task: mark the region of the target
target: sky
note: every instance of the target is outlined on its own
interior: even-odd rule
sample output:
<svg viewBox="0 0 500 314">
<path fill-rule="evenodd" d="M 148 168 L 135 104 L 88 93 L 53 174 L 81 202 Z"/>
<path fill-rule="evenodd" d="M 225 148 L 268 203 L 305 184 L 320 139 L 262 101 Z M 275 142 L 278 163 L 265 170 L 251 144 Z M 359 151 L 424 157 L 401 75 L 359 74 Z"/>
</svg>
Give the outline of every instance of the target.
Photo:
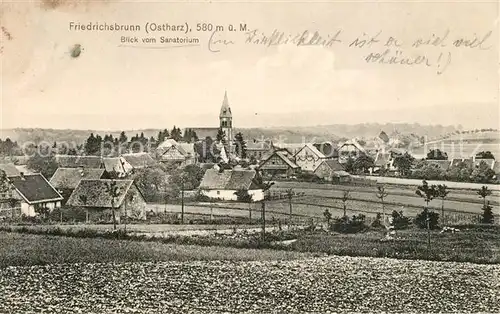
<svg viewBox="0 0 500 314">
<path fill-rule="evenodd" d="M 45 0 L 26 2 L 6 2 L 1 4 L 0 21 L 2 27 L 1 58 L 1 128 L 28 127 L 89 129 L 109 130 L 170 127 L 174 124 L 181 126 L 216 126 L 223 95 L 227 90 L 235 127 L 305 126 L 309 125 L 401 122 L 426 124 L 461 125 L 467 128 L 499 127 L 498 6 L 496 1 L 479 3 L 416 1 L 403 3 L 383 1 L 323 2 L 214 2 L 183 3 L 150 1 L 145 2 Z M 257 32 L 270 35 L 274 30 L 289 35 L 319 32 L 324 38 L 331 38 L 340 30 L 339 41 L 330 46 L 285 44 L 269 46 L 245 43 L 248 37 L 244 32 L 227 30 L 229 23 L 239 28 L 240 23 Z M 186 37 L 185 33 L 163 32 L 145 34 L 145 23 L 188 25 L 194 30 L 186 35 L 199 39 L 199 46 L 177 47 L 173 44 L 135 44 L 131 47 L 121 47 L 121 36 L 152 37 Z M 139 32 L 74 31 L 69 29 L 69 22 L 81 23 L 136 24 L 142 26 Z M 387 48 L 392 56 L 399 52 L 408 57 L 426 56 L 426 61 L 418 65 L 367 63 L 366 58 L 371 54 L 382 54 Z M 211 52 L 208 46 L 212 32 L 196 32 L 197 23 L 210 23 L 227 28 L 212 35 L 215 40 L 232 42 L 226 45 L 214 42 Z M 479 47 L 454 47 L 453 40 L 462 39 L 485 39 Z M 442 37 L 449 33 L 437 48 L 432 45 L 412 46 L 415 40 Z M 378 42 L 360 47 L 348 47 L 354 40 L 374 37 L 379 31 Z M 76 43 L 82 47 L 81 54 L 75 58 L 69 53 Z M 400 46 L 384 46 L 390 37 L 397 39 Z"/>
</svg>

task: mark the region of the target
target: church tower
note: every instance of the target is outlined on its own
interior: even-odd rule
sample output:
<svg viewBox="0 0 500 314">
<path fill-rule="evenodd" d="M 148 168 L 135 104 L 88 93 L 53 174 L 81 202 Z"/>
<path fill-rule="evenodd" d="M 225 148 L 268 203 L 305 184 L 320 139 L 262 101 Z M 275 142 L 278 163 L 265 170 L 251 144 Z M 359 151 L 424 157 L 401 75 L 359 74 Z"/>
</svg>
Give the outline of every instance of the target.
<svg viewBox="0 0 500 314">
<path fill-rule="evenodd" d="M 232 115 L 227 96 L 227 90 L 224 95 L 224 97 L 222 105 L 220 111 L 219 119 L 220 121 L 220 128 L 224 131 L 227 143 L 230 151 L 232 151 L 233 141 L 232 119 Z"/>
</svg>

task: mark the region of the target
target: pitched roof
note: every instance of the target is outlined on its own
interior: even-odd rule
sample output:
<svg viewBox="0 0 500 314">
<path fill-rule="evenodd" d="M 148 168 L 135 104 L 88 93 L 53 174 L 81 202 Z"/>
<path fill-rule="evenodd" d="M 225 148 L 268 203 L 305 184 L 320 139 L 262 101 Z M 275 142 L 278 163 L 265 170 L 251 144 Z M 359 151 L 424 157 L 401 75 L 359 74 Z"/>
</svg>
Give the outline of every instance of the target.
<svg viewBox="0 0 500 314">
<path fill-rule="evenodd" d="M 183 152 L 188 155 L 193 156 L 195 155 L 194 143 L 190 143 L 182 142 L 178 144 L 178 148 L 179 148 L 181 152 Z"/>
<path fill-rule="evenodd" d="M 17 168 L 13 163 L 10 163 L 6 164 L 0 164 L 0 170 L 4 171 L 7 177 L 19 176 L 20 175 L 20 171 Z"/>
<path fill-rule="evenodd" d="M 357 141 L 356 139 L 352 139 L 350 140 L 349 140 L 340 145 L 339 149 L 340 148 L 342 148 L 344 146 L 349 146 L 349 145 L 353 146 L 360 151 L 364 152 L 365 150 Z"/>
<path fill-rule="evenodd" d="M 176 145 L 175 146 L 171 146 L 167 148 L 162 149 L 160 159 L 164 161 L 183 161 L 187 158 L 187 153 L 180 147 Z"/>
<path fill-rule="evenodd" d="M 266 155 L 260 163 L 258 168 L 262 167 L 265 169 L 268 164 L 267 161 L 271 159 L 274 156 L 276 156 L 283 160 L 290 168 L 295 169 L 300 167 L 294 162 L 294 161 L 289 158 L 287 151 L 280 150 L 276 150 L 271 153 L 267 154 Z M 273 166 L 273 168 L 277 168 L 275 167 Z"/>
<path fill-rule="evenodd" d="M 250 189 L 254 187 L 253 183 L 257 173 L 253 170 L 243 170 L 237 169 L 220 171 L 216 169 L 208 169 L 205 173 L 200 185 L 200 189 L 212 189 L 229 190 Z"/>
<path fill-rule="evenodd" d="M 32 204 L 39 203 L 49 201 L 58 201 L 64 199 L 51 184 L 47 181 L 43 175 L 39 174 L 32 174 L 28 175 L 13 177 L 9 178 L 9 180 L 14 187 L 27 203 Z"/>
<path fill-rule="evenodd" d="M 220 114 L 219 116 L 220 118 L 224 117 L 228 118 L 232 117 L 231 109 L 230 108 L 227 95 L 227 90 L 224 95 L 224 97 L 222 105 L 220 110 Z"/>
<path fill-rule="evenodd" d="M 92 180 L 87 180 L 85 179 L 80 181 L 68 200 L 67 205 L 72 206 L 103 208 L 111 208 L 112 202 L 112 198 L 107 191 L 107 187 L 113 180 L 104 179 Z M 121 206 L 124 200 L 126 195 L 133 184 L 133 180 L 114 180 L 119 191 L 119 197 L 116 198 L 114 204 L 115 208 Z M 81 196 L 85 196 L 86 202 L 82 202 Z"/>
<path fill-rule="evenodd" d="M 144 153 L 137 153 L 123 154 L 120 156 L 134 168 L 142 168 L 150 166 L 155 164 L 155 162 L 153 158 L 147 153 L 142 152 Z"/>
<path fill-rule="evenodd" d="M 344 169 L 344 168 L 340 162 L 338 160 L 334 159 L 328 159 L 321 162 L 328 166 L 331 170 L 336 171 L 343 171 Z"/>
<path fill-rule="evenodd" d="M 108 158 L 103 158 L 103 163 L 104 167 L 107 172 L 112 172 L 123 173 L 126 171 L 125 170 L 122 163 L 121 158 L 117 157 L 112 157 Z"/>
<path fill-rule="evenodd" d="M 173 140 L 175 139 L 167 138 L 169 139 L 166 139 L 161 143 L 157 146 L 157 149 L 165 148 L 169 148 L 169 147 L 178 145 L 177 141 Z"/>
<path fill-rule="evenodd" d="M 311 143 L 307 143 L 294 155 L 296 155 L 302 151 L 303 149 L 307 148 L 314 154 L 318 157 L 321 158 L 326 158 L 326 156 L 320 151 Z"/>
<path fill-rule="evenodd" d="M 82 179 L 100 179 L 104 173 L 105 169 L 85 168 L 58 168 L 50 180 L 50 182 L 55 188 L 62 189 L 74 189 Z"/>
<path fill-rule="evenodd" d="M 57 164 L 58 162 L 59 167 L 68 168 L 82 167 L 89 168 L 101 168 L 102 158 L 99 156 L 85 156 L 63 155 L 56 155 L 55 157 Z"/>
<path fill-rule="evenodd" d="M 334 171 L 332 174 L 332 176 L 337 177 L 344 177 L 349 176 L 351 175 L 347 172 L 343 170 L 337 170 L 339 171 Z"/>
</svg>

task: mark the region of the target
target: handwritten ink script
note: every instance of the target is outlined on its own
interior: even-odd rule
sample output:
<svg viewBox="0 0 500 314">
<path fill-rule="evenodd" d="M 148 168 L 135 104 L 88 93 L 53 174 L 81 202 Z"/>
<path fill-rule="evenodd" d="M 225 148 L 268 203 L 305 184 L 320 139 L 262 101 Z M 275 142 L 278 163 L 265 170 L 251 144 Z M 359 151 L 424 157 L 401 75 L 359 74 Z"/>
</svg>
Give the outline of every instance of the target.
<svg viewBox="0 0 500 314">
<path fill-rule="evenodd" d="M 295 34 L 288 34 L 282 31 L 274 30 L 269 33 L 262 32 L 256 29 L 245 33 L 245 44 L 260 45 L 267 47 L 282 45 L 309 46 L 321 46 L 325 48 L 333 48 L 339 45 L 344 45 L 350 49 L 366 51 L 362 61 L 370 64 L 391 65 L 397 65 L 411 67 L 421 66 L 435 69 L 438 75 L 443 74 L 452 62 L 452 55 L 454 50 L 461 49 L 490 50 L 492 47 L 489 41 L 492 36 L 492 30 L 480 35 L 474 34 L 469 36 L 451 35 L 450 30 L 446 30 L 440 35 L 433 33 L 425 37 L 418 37 L 411 39 L 401 39 L 385 34 L 380 30 L 372 34 L 364 33 L 357 37 L 343 36 L 342 29 L 332 33 L 322 33 L 308 30 Z"/>
<path fill-rule="evenodd" d="M 356 34 L 349 30 L 339 29 L 328 31 L 307 29 L 296 32 L 291 32 L 275 29 L 270 31 L 251 28 L 245 23 L 219 24 L 207 22 L 191 23 L 186 22 L 173 24 L 153 22 L 149 21 L 142 24 L 119 24 L 115 22 L 85 22 L 71 21 L 68 25 L 69 31 L 112 32 L 119 34 L 119 47 L 129 48 L 158 49 L 199 47 L 215 54 L 230 51 L 236 52 L 249 46 L 268 48 L 275 46 L 286 45 L 301 47 L 314 46 L 333 50 L 342 49 L 352 50 L 354 58 L 359 58 L 359 62 L 376 66 L 395 66 L 411 68 L 426 68 L 440 75 L 446 72 L 454 62 L 454 57 L 459 50 L 468 50 L 478 54 L 493 48 L 494 38 L 492 31 L 486 30 L 482 33 L 462 33 L 448 29 L 442 30 L 427 34 L 398 36 L 383 30 L 366 31 Z"/>
</svg>

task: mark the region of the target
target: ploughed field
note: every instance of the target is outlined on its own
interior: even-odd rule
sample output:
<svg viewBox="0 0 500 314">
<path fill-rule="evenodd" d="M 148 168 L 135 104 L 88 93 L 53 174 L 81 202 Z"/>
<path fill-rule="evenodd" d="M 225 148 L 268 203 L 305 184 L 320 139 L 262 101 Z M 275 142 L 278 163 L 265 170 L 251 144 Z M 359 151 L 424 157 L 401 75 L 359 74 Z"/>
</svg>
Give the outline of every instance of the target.
<svg viewBox="0 0 500 314">
<path fill-rule="evenodd" d="M 500 312 L 500 306 L 500 266 L 463 263 L 416 261 L 355 257 L 326 257 L 301 260 L 277 261 L 250 261 L 236 262 L 224 261 L 154 262 L 83 264 L 57 264 L 42 266 L 9 267 L 0 269 L 0 312 L 23 313 L 29 312 L 66 313 L 220 313 L 295 313 L 299 312 L 322 313 L 346 311 L 395 312 Z"/>
</svg>

